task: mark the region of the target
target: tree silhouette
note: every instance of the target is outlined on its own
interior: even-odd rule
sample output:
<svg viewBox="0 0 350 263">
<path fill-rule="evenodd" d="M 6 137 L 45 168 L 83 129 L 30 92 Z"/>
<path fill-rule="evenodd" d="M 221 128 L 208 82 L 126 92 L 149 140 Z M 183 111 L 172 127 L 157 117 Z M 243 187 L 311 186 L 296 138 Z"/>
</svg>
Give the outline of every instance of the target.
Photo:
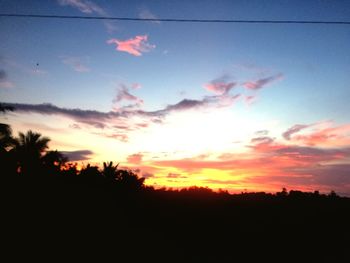
<svg viewBox="0 0 350 263">
<path fill-rule="evenodd" d="M 1 151 L 7 151 L 9 147 L 10 147 L 14 146 L 15 142 L 14 138 L 12 136 L 12 130 L 10 126 L 6 124 L 0 123 L 0 147 Z"/>
<path fill-rule="evenodd" d="M 21 173 L 26 174 L 37 173 L 40 166 L 41 157 L 45 150 L 48 149 L 48 142 L 51 140 L 47 137 L 42 137 L 41 133 L 36 133 L 30 130 L 25 134 L 20 132 L 15 144 L 14 150 L 18 161 L 18 165 Z"/>
<path fill-rule="evenodd" d="M 116 179 L 117 173 L 116 174 L 117 170 L 119 164 L 118 164 L 115 166 L 113 166 L 113 162 L 109 162 L 108 164 L 105 162 L 103 162 L 103 167 L 102 174 L 107 180 L 111 181 L 115 181 L 117 178 Z"/>
<path fill-rule="evenodd" d="M 56 150 L 54 151 L 48 151 L 41 159 L 42 164 L 45 171 L 46 172 L 50 175 L 57 175 L 63 168 L 68 160 L 69 159 Z"/>
<path fill-rule="evenodd" d="M 15 140 L 12 135 L 12 130 L 10 126 L 6 124 L 0 123 L 0 166 L 1 168 L 7 176 L 9 176 L 16 172 L 16 160 L 14 157 L 13 151 L 10 150 L 14 147 L 16 141 Z"/>
<path fill-rule="evenodd" d="M 139 176 L 130 170 L 118 170 L 117 173 L 117 182 L 119 186 L 121 189 L 129 191 L 130 190 L 136 191 L 142 189 L 144 184 L 145 178 Z"/>
</svg>

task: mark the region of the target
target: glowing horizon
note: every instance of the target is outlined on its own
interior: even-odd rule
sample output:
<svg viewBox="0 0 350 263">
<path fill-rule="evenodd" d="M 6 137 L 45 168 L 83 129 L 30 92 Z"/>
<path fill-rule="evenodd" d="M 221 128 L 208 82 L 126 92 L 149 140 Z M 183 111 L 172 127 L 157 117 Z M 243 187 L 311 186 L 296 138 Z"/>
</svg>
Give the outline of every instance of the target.
<svg viewBox="0 0 350 263">
<path fill-rule="evenodd" d="M 348 27 L 303 26 L 191 25 L 180 24 L 111 22 L 53 21 L 47 23 L 37 20 L 3 19 L 0 27 L 6 38 L 0 47 L 0 102 L 15 107 L 15 111 L 1 115 L 1 122 L 10 124 L 14 132 L 33 130 L 51 138 L 50 149 L 65 152 L 75 163 L 99 163 L 111 161 L 138 171 L 148 185 L 171 187 L 207 186 L 213 189 L 226 189 L 232 192 L 251 191 L 279 191 L 283 188 L 307 191 L 335 192 L 350 196 L 350 117 L 348 113 L 350 55 L 346 43 L 350 40 Z M 155 2 L 146 7 L 138 1 L 130 1 L 129 5 L 82 0 L 49 2 L 40 1 L 30 6 L 17 2 L 0 4 L 4 12 L 35 13 L 39 11 L 72 14 L 108 15 L 119 10 L 119 15 L 136 13 L 140 17 L 180 17 L 184 15 L 198 16 L 185 10 L 195 9 L 194 3 L 182 4 L 170 3 L 166 6 Z M 231 17 L 233 9 L 247 16 L 261 17 L 259 10 L 251 10 L 247 4 L 224 1 L 217 3 L 203 3 L 202 16 L 210 18 L 212 10 L 220 11 L 220 18 Z M 320 10 L 311 17 L 316 20 L 322 18 L 322 11 L 327 11 L 329 18 L 342 19 L 350 8 L 349 3 L 330 6 L 310 1 L 310 10 Z M 300 10 L 298 4 L 283 7 L 269 3 L 269 16 L 296 14 L 302 20 L 311 15 Z"/>
</svg>

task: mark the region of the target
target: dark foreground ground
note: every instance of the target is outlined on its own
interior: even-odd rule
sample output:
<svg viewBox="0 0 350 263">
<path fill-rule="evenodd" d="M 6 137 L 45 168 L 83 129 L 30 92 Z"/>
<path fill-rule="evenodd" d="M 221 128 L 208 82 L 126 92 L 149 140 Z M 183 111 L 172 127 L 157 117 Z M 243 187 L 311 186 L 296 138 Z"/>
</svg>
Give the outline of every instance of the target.
<svg viewBox="0 0 350 263">
<path fill-rule="evenodd" d="M 97 185 L 80 183 L 56 178 L 35 180 L 24 178 L 18 178 L 1 185 L 2 199 L 2 255 L 14 262 L 36 262 L 40 261 L 83 262 L 87 260 L 95 262 L 185 262 L 350 262 L 350 199 L 297 192 L 293 192 L 288 195 L 248 194 L 237 195 L 215 194 L 203 189 L 194 189 L 181 192 L 148 190 L 132 191 L 116 189 L 108 185 Z"/>
</svg>

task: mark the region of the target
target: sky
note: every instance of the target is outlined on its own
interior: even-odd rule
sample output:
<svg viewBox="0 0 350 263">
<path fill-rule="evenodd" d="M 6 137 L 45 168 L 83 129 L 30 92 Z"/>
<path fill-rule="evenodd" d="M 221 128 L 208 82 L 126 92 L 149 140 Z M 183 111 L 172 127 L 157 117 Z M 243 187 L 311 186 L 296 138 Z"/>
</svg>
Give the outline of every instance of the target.
<svg viewBox="0 0 350 263">
<path fill-rule="evenodd" d="M 0 17 L 0 102 L 14 106 L 16 111 L 0 116 L 0 121 L 11 125 L 15 134 L 21 131 L 33 130 L 51 138 L 50 149 L 62 151 L 74 162 L 100 164 L 104 161 L 112 161 L 133 170 L 145 178 L 148 185 L 177 188 L 195 185 L 236 192 L 247 191 L 279 191 L 283 188 L 307 191 L 335 192 L 350 196 L 350 85 L 350 25 L 294 24 L 255 24 L 148 22 L 96 20 L 18 18 Z M 194 1 L 100 1 L 75 0 L 29 1 L 1 0 L 0 13 L 83 16 L 104 16 L 146 18 L 209 19 L 350 21 L 350 1 Z"/>
</svg>

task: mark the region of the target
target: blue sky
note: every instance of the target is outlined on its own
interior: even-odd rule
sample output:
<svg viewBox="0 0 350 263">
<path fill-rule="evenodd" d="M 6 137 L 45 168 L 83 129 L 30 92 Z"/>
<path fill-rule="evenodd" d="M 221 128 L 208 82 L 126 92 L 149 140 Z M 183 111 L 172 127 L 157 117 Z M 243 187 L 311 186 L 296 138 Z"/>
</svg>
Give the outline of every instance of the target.
<svg viewBox="0 0 350 263">
<path fill-rule="evenodd" d="M 107 150 L 109 154 L 125 161 L 126 165 L 142 166 L 148 173 L 154 173 L 153 183 L 168 184 L 165 174 L 174 168 L 179 174 L 189 172 L 171 167 L 161 168 L 152 162 L 153 157 L 161 151 L 174 154 L 172 159 L 191 158 L 210 152 L 211 158 L 227 152 L 232 141 L 241 141 L 239 148 L 243 153 L 254 148 L 246 145 L 255 142 L 252 138 L 257 129 L 270 131 L 264 137 L 270 136 L 274 143 L 321 148 L 339 147 L 343 150 L 347 147 L 350 121 L 348 99 L 350 95 L 350 54 L 348 47 L 350 40 L 350 27 L 346 25 L 265 24 L 179 23 L 162 23 L 141 22 L 12 18 L 1 17 L 0 29 L 3 37 L 0 46 L 0 69 L 3 73 L 0 82 L 0 97 L 2 102 L 32 105 L 2 119 L 12 125 L 15 131 L 22 129 L 35 129 L 52 137 L 54 146 L 66 150 L 90 150 L 94 153 L 89 160 L 98 161 L 108 158 L 102 147 L 110 143 L 115 150 Z M 12 13 L 161 18 L 259 20 L 305 20 L 348 21 L 350 16 L 350 1 L 119 1 L 59 0 L 55 1 L 0 1 L 0 13 Z M 149 139 L 151 144 L 158 145 L 159 136 L 169 137 L 170 126 L 184 137 L 188 129 L 196 130 L 196 120 L 201 120 L 202 130 L 207 132 L 202 154 L 193 144 L 193 149 L 178 146 L 185 142 L 197 142 L 195 133 L 188 132 L 188 137 L 160 150 L 143 142 Z M 60 109 L 94 110 L 102 113 L 127 111 L 131 117 L 122 122 L 131 129 L 119 128 L 121 120 L 105 125 L 105 120 L 98 120 L 101 130 L 91 126 L 91 116 L 87 113 L 82 117 L 73 112 L 63 113 Z M 206 125 L 212 125 L 204 120 L 216 117 L 223 122 L 216 122 L 218 129 L 233 129 L 246 131 L 246 139 L 237 131 L 221 135 Z M 309 126 L 296 132 L 295 141 L 284 142 L 281 134 L 294 126 L 300 124 Z M 58 134 L 58 130 L 67 134 L 76 133 L 90 143 L 77 143 L 72 138 Z M 37 105 L 49 103 L 58 107 L 54 113 L 46 114 Z M 144 162 L 130 163 L 127 156 L 141 155 Z M 161 113 L 162 123 L 139 114 L 140 109 L 149 117 Z M 197 182 L 206 183 L 197 179 L 184 183 L 179 179 L 176 185 Z M 325 138 L 332 138 L 332 141 L 319 141 L 320 133 Z M 348 164 L 350 156 L 346 156 L 341 165 Z M 228 139 L 216 144 L 215 137 Z M 227 92 L 220 92 L 220 87 L 228 88 Z M 69 147 L 62 142 L 72 141 Z M 203 174 L 211 174 L 202 169 Z M 72 126 L 80 128 L 73 131 Z"/>
</svg>

